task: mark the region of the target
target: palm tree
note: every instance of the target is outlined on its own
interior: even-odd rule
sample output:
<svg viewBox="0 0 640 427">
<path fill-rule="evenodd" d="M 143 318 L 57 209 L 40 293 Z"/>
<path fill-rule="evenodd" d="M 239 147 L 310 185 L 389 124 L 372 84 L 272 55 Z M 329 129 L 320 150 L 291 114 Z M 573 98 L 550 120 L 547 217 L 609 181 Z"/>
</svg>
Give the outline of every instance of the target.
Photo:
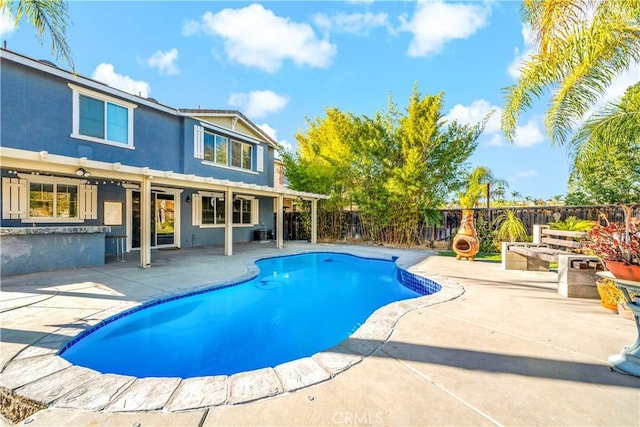
<svg viewBox="0 0 640 427">
<path fill-rule="evenodd" d="M 462 208 L 474 208 L 478 203 L 481 197 L 487 197 L 490 186 L 491 184 L 507 186 L 506 181 L 495 177 L 491 169 L 483 166 L 478 166 L 469 174 L 465 191 L 459 194 L 459 200 Z"/>
<path fill-rule="evenodd" d="M 0 9 L 5 15 L 8 11 L 13 18 L 16 26 L 23 17 L 35 28 L 37 38 L 42 45 L 45 32 L 49 34 L 51 38 L 51 51 L 58 59 L 63 58 L 73 70 L 74 66 L 70 49 L 66 41 L 66 29 L 69 19 L 67 2 L 63 0 L 0 0 Z"/>
<path fill-rule="evenodd" d="M 513 191 L 512 190 L 511 195 L 513 199 L 514 205 L 518 203 L 516 202 L 523 196 L 517 191 Z"/>
<path fill-rule="evenodd" d="M 574 127 L 605 92 L 615 78 L 635 63 L 640 62 L 640 2 L 631 0 L 608 0 L 604 1 L 582 0 L 523 0 L 522 15 L 524 23 L 530 26 L 535 42 L 536 51 L 522 66 L 520 79 L 513 85 L 505 88 L 505 101 L 502 118 L 502 128 L 507 138 L 513 141 L 519 114 L 532 106 L 534 98 L 540 98 L 548 91 L 552 91 L 548 109 L 545 116 L 545 125 L 553 143 L 565 144 Z"/>
<path fill-rule="evenodd" d="M 501 184 L 497 184 L 497 185 L 493 191 L 494 196 L 497 200 L 504 201 L 504 197 L 506 193 L 506 188 L 509 186 L 505 183 L 499 183 Z"/>
</svg>

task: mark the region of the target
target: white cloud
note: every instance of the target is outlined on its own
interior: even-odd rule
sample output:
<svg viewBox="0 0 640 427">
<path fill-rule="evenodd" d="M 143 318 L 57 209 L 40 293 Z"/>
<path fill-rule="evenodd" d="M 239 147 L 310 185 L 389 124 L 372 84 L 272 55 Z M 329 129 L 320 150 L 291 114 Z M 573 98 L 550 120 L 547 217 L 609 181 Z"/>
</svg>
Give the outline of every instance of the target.
<svg viewBox="0 0 640 427">
<path fill-rule="evenodd" d="M 488 102 L 482 99 L 479 100 L 474 100 L 470 106 L 464 106 L 461 104 L 456 104 L 449 112 L 446 116 L 447 120 L 451 121 L 455 120 L 463 124 L 469 124 L 473 125 L 482 121 L 487 114 L 494 110 L 494 112 L 489 119 L 485 130 L 485 134 L 492 134 L 500 132 L 500 120 L 502 108 L 492 105 Z"/>
<path fill-rule="evenodd" d="M 489 146 L 494 147 L 501 147 L 505 146 L 505 141 L 504 137 L 500 134 L 496 133 L 488 140 L 486 144 Z"/>
<path fill-rule="evenodd" d="M 523 24 L 521 32 L 523 37 L 523 42 L 524 46 L 522 50 L 518 48 L 514 48 L 514 58 L 508 67 L 508 74 L 516 81 L 521 75 L 520 68 L 524 61 L 528 60 L 534 52 L 534 42 L 532 33 L 529 25 L 525 25 Z"/>
<path fill-rule="evenodd" d="M 184 23 L 182 30 L 182 35 L 185 36 L 189 36 L 197 33 L 201 30 L 201 26 L 198 20 L 189 20 Z"/>
<path fill-rule="evenodd" d="M 337 32 L 353 34 L 368 34 L 369 29 L 380 27 L 390 27 L 388 20 L 388 15 L 384 13 L 375 14 L 370 12 L 364 13 L 340 13 L 330 16 L 323 14 L 316 14 L 313 18 L 316 25 L 324 31 L 331 32 Z"/>
<path fill-rule="evenodd" d="M 527 179 L 536 178 L 538 175 L 537 171 L 533 170 L 523 170 L 525 171 L 520 171 L 516 173 L 514 179 Z"/>
<path fill-rule="evenodd" d="M 180 72 L 179 68 L 175 64 L 176 59 L 177 61 L 178 55 L 178 51 L 175 47 L 170 50 L 171 51 L 163 52 L 159 50 L 150 57 L 147 61 L 148 66 L 159 68 L 158 69 L 161 74 L 173 75 Z"/>
<path fill-rule="evenodd" d="M 0 10 L 0 37 L 4 37 L 13 33 L 16 28 L 15 26 L 13 17 L 9 10 Z"/>
<path fill-rule="evenodd" d="M 131 94 L 138 95 L 147 99 L 151 91 L 149 84 L 143 81 L 137 81 L 128 76 L 126 76 L 116 73 L 112 64 L 102 63 L 97 66 L 92 75 L 92 78 L 115 88 L 122 90 Z"/>
<path fill-rule="evenodd" d="M 202 30 L 209 34 L 223 39 L 225 52 L 230 59 L 247 66 L 256 67 L 271 73 L 276 72 L 282 65 L 285 60 L 292 60 L 297 66 L 325 67 L 329 66 L 337 50 L 336 46 L 326 40 L 318 39 L 312 28 L 307 24 L 293 22 L 288 18 L 276 16 L 273 12 L 258 4 L 252 4 L 246 7 L 237 9 L 224 9 L 217 13 L 206 12 L 201 19 Z M 192 31 L 194 27 L 191 23 L 183 27 L 183 33 Z"/>
<path fill-rule="evenodd" d="M 589 113 L 589 115 L 610 102 L 619 100 L 624 94 L 627 89 L 640 81 L 640 63 L 633 66 L 628 70 L 617 77 L 607 89 L 607 90 L 603 96 Z"/>
<path fill-rule="evenodd" d="M 230 105 L 238 108 L 250 117 L 255 118 L 263 117 L 269 114 L 280 110 L 285 107 L 288 102 L 287 97 L 268 90 L 263 90 L 261 91 L 254 91 L 247 93 L 233 93 L 230 95 L 229 102 Z"/>
<path fill-rule="evenodd" d="M 277 138 L 277 131 L 270 126 L 266 123 L 257 126 L 274 140 L 278 142 L 284 149 L 286 151 L 292 152 L 293 148 L 292 144 L 284 140 L 279 141 Z"/>
<path fill-rule="evenodd" d="M 532 147 L 543 142 L 545 138 L 542 125 L 540 118 L 536 116 L 529 119 L 525 125 L 516 127 L 516 133 L 513 144 L 517 147 L 522 148 L 527 148 Z"/>
<path fill-rule="evenodd" d="M 491 105 L 487 100 L 479 99 L 472 102 L 468 107 L 461 104 L 456 104 L 444 118 L 448 121 L 456 120 L 458 123 L 474 125 L 480 122 L 487 114 L 493 110 L 494 112 L 490 117 L 484 130 L 483 135 L 488 138 L 486 144 L 489 146 L 499 147 L 507 145 L 506 141 L 501 132 L 501 120 L 502 110 L 499 106 Z M 529 119 L 526 124 L 517 126 L 513 146 L 520 148 L 528 148 L 543 142 L 545 138 L 541 118 L 536 116 Z"/>
<path fill-rule="evenodd" d="M 490 6 L 481 4 L 446 3 L 439 1 L 432 2 L 418 2 L 414 16 L 410 21 L 404 20 L 401 30 L 412 32 L 413 37 L 408 50 L 409 57 L 421 57 L 439 53 L 447 42 L 457 39 L 466 39 L 486 25 L 490 14 Z"/>
</svg>

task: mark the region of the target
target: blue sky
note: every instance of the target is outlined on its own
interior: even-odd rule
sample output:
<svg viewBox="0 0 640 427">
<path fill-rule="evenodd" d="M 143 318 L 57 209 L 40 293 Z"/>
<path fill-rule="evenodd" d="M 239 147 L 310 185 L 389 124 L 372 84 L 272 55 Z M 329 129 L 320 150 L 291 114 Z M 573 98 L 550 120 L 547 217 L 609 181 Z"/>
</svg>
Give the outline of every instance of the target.
<svg viewBox="0 0 640 427">
<path fill-rule="evenodd" d="M 132 93 L 155 98 L 158 102 L 178 108 L 238 109 L 285 146 L 295 150 L 295 133 L 306 130 L 305 117 L 322 117 L 327 106 L 358 115 L 371 115 L 386 108 L 389 93 L 399 108 L 404 108 L 415 83 L 423 95 L 444 92 L 445 115 L 463 122 L 478 122 L 489 110 L 496 109 L 470 161 L 472 166 L 485 165 L 510 184 L 507 193 L 546 199 L 565 192 L 570 167 L 565 147 L 552 147 L 541 126 L 546 99 L 521 116 L 515 145 L 506 142 L 499 129 L 502 89 L 514 83 L 519 63 L 529 53 L 528 31 L 521 25 L 518 1 L 430 2 L 360 1 L 189 2 L 165 1 L 109 2 L 69 1 L 70 24 L 67 34 L 77 73 Z M 0 35 L 10 50 L 39 59 L 49 59 L 65 69 L 67 65 L 51 56 L 48 38 L 41 47 L 32 28 L 24 21 L 15 29 L 5 15 L 0 17 Z M 640 79 L 640 67 L 635 67 L 614 83 L 603 101 L 620 96 L 629 85 Z"/>
</svg>

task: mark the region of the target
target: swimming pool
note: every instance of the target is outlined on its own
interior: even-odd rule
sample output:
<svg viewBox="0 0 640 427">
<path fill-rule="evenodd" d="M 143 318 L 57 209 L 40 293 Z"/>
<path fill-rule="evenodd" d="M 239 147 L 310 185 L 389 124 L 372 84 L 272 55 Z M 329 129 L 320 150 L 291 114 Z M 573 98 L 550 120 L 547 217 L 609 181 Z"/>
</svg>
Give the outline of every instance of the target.
<svg viewBox="0 0 640 427">
<path fill-rule="evenodd" d="M 72 340 L 60 350 L 59 355 L 72 363 L 102 372 L 140 377 L 174 377 L 187 378 L 203 376 L 226 375 L 272 366 L 311 355 L 337 345 L 358 329 L 376 309 L 392 302 L 424 295 L 434 290 L 416 283 L 414 276 L 396 267 L 393 261 L 357 257 L 352 255 L 322 252 L 263 259 L 256 262 L 261 272 L 252 279 L 173 298 L 152 302 L 112 317 L 91 328 Z"/>
</svg>

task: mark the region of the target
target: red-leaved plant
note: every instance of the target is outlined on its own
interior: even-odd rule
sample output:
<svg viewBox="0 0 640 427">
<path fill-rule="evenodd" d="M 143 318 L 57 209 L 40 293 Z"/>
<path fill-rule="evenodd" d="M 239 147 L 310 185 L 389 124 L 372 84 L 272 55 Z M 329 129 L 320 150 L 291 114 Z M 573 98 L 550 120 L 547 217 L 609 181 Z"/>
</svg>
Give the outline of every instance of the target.
<svg viewBox="0 0 640 427">
<path fill-rule="evenodd" d="M 626 224 L 611 222 L 604 226 L 597 224 L 587 235 L 588 240 L 584 245 L 586 249 L 590 251 L 603 260 L 607 260 L 623 262 L 630 265 L 640 265 L 640 234 L 638 230 L 639 222 L 637 218 L 631 218 L 627 217 L 625 220 Z"/>
</svg>

